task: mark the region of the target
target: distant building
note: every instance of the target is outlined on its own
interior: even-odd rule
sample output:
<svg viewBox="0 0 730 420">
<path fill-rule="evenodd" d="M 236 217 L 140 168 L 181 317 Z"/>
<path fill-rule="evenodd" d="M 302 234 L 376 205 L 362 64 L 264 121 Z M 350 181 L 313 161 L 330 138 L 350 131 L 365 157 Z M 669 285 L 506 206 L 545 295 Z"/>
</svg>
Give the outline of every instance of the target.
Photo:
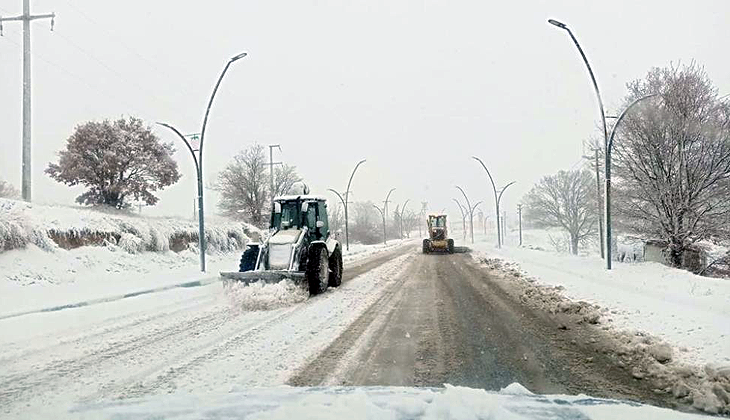
<svg viewBox="0 0 730 420">
<path fill-rule="evenodd" d="M 707 250 L 697 245 L 691 245 L 683 254 L 681 267 L 694 273 L 698 273 L 707 267 Z M 647 240 L 644 245 L 644 261 L 649 261 L 658 262 L 666 265 L 670 265 L 668 245 L 668 241 L 658 240 Z"/>
</svg>

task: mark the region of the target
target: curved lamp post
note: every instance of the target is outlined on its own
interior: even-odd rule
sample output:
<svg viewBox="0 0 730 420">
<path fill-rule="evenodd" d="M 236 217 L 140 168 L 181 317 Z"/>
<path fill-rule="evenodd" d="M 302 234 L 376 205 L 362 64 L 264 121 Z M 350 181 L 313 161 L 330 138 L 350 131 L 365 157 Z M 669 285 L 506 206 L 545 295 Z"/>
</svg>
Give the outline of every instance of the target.
<svg viewBox="0 0 730 420">
<path fill-rule="evenodd" d="M 406 205 L 407 205 L 410 200 L 408 199 L 407 199 L 401 208 L 400 213 L 400 238 L 403 239 L 403 217 L 405 210 Z"/>
<path fill-rule="evenodd" d="M 585 54 L 584 53 L 580 45 L 570 29 L 566 24 L 550 18 L 547 22 L 561 29 L 564 29 L 569 35 L 576 46 L 586 66 L 590 76 L 598 101 L 604 136 L 604 149 L 608 149 L 608 136 L 605 111 L 599 89 L 594 74 Z M 601 255 L 604 256 L 603 242 L 603 238 L 601 238 Z M 598 212 L 599 220 L 601 217 L 601 213 L 600 202 L 599 204 Z M 601 237 L 603 233 L 601 229 Z"/>
<path fill-rule="evenodd" d="M 611 243 L 612 239 L 611 220 L 611 157 L 613 142 L 618 127 L 630 109 L 642 101 L 660 95 L 658 94 L 650 94 L 636 99 L 627 106 L 619 116 L 611 131 L 610 137 L 606 145 L 605 162 L 605 177 L 606 187 L 605 196 L 606 232 L 606 267 L 609 271 L 612 267 L 612 250 Z"/>
<path fill-rule="evenodd" d="M 389 198 L 392 192 L 395 191 L 396 188 L 392 188 L 387 194 L 385 199 L 383 208 L 384 212 L 384 216 L 386 219 L 387 222 L 388 211 L 388 208 Z"/>
<path fill-rule="evenodd" d="M 604 135 L 604 141 L 606 145 L 608 142 L 608 136 L 605 112 L 599 89 L 594 74 L 586 56 L 576 38 L 568 26 L 563 23 L 553 19 L 549 19 L 548 23 L 566 31 L 569 35 L 577 48 L 586 66 L 592 81 L 598 101 Z"/>
<path fill-rule="evenodd" d="M 469 213 L 470 219 L 470 229 L 471 243 L 474 244 L 473 220 L 472 207 L 468 198 L 465 192 L 461 187 L 457 185 L 456 188 L 461 192 L 465 199 L 467 204 L 466 208 Z"/>
<path fill-rule="evenodd" d="M 340 193 L 335 190 L 331 188 L 328 188 L 327 190 L 334 193 L 340 200 L 343 206 L 343 209 L 345 209 L 345 215 L 346 213 L 346 209 L 347 205 L 345 200 Z M 347 230 L 347 216 L 345 216 L 346 232 Z M 349 243 L 348 245 L 348 251 L 349 249 Z"/>
<path fill-rule="evenodd" d="M 384 245 L 387 245 L 386 233 L 386 229 L 385 226 L 386 222 L 384 210 L 377 206 L 378 205 L 373 204 L 373 208 L 374 206 L 380 213 L 382 218 L 383 224 L 383 241 Z"/>
<path fill-rule="evenodd" d="M 349 251 L 349 224 L 348 211 L 349 195 L 351 183 L 356 172 L 359 166 L 367 160 L 363 159 L 357 163 L 352 172 L 348 182 L 347 187 L 344 199 L 342 195 L 335 190 L 331 188 L 327 190 L 336 194 L 343 204 L 344 208 L 345 218 L 346 248 Z"/>
<path fill-rule="evenodd" d="M 158 122 L 158 124 L 171 130 L 183 140 L 192 155 L 196 170 L 197 180 L 198 202 L 199 228 L 199 246 L 201 271 L 206 272 L 206 264 L 205 257 L 206 243 L 204 221 L 204 211 L 203 168 L 203 148 L 208 118 L 211 107 L 214 99 L 222 80 L 231 64 L 239 59 L 243 58 L 248 54 L 244 52 L 233 57 L 227 62 L 217 81 L 209 100 L 203 120 L 197 157 L 196 158 L 195 151 L 184 136 L 176 129 L 168 124 Z"/>
<path fill-rule="evenodd" d="M 496 223 L 498 244 L 498 248 L 501 248 L 502 242 L 501 232 L 500 225 L 500 214 L 499 210 L 500 206 L 500 202 L 503 194 L 508 187 L 515 183 L 515 180 L 503 186 L 498 194 L 496 187 L 491 174 L 482 160 L 476 156 L 472 156 L 472 158 L 479 162 L 487 174 L 492 185 L 495 199 L 496 213 Z"/>
<path fill-rule="evenodd" d="M 466 213 L 461 203 L 455 198 L 451 199 L 457 204 L 459 208 L 462 215 L 463 228 L 463 232 L 464 240 L 466 240 Z"/>
</svg>

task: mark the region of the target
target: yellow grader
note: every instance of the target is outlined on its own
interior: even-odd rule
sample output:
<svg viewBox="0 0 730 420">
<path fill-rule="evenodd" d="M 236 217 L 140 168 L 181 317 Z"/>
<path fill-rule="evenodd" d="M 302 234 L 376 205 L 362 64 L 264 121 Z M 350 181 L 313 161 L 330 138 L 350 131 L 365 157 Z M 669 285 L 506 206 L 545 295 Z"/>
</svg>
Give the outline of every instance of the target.
<svg viewBox="0 0 730 420">
<path fill-rule="evenodd" d="M 423 253 L 442 252 L 454 253 L 454 240 L 448 237 L 448 231 L 446 223 L 446 214 L 430 214 L 427 221 L 429 238 L 423 239 Z"/>
</svg>

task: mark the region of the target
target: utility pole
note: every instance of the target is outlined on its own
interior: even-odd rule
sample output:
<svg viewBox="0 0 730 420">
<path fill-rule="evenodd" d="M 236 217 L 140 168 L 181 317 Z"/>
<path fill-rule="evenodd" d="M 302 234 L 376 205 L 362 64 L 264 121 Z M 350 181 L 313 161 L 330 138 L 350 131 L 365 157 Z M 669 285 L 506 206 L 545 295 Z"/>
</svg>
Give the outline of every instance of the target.
<svg viewBox="0 0 730 420">
<path fill-rule="evenodd" d="M 0 17 L 0 37 L 2 34 L 2 22 L 7 21 L 22 21 L 23 27 L 23 92 L 22 115 L 22 178 L 21 187 L 23 200 L 31 202 L 31 29 L 30 25 L 31 21 L 39 19 L 51 19 L 51 31 L 53 31 L 55 20 L 55 13 L 36 15 L 30 15 L 30 0 L 23 0 L 23 14 L 19 16 L 4 18 Z"/>
<path fill-rule="evenodd" d="M 518 208 L 519 226 L 519 246 L 522 246 L 522 204 L 518 204 Z"/>
<path fill-rule="evenodd" d="M 605 259 L 604 248 L 603 214 L 602 189 L 600 178 L 599 165 L 599 147 L 593 147 L 594 155 L 595 162 L 594 163 L 595 168 L 596 184 L 597 204 L 599 227 L 599 231 L 600 253 L 602 259 Z M 583 157 L 586 159 L 591 159 L 591 156 L 584 155 Z M 606 116 L 606 118 L 612 118 L 612 116 Z"/>
<path fill-rule="evenodd" d="M 273 170 L 275 164 L 282 164 L 282 162 L 273 162 L 273 149 L 276 148 L 281 152 L 281 147 L 277 144 L 273 145 L 269 145 L 270 157 L 270 164 L 269 162 L 270 170 L 270 184 L 271 204 L 273 209 L 273 202 L 275 193 L 274 188 L 274 168 Z"/>
</svg>

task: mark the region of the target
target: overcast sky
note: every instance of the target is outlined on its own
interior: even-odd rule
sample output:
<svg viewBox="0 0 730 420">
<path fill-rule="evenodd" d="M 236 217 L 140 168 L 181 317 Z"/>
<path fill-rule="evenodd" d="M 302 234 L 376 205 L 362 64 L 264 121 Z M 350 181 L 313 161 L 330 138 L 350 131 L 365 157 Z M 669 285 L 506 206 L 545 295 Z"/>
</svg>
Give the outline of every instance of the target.
<svg viewBox="0 0 730 420">
<path fill-rule="evenodd" d="M 594 68 L 609 116 L 618 110 L 628 81 L 644 76 L 651 67 L 694 60 L 705 69 L 722 94 L 730 93 L 729 1 L 500 1 L 224 1 L 172 2 L 152 1 L 32 0 L 32 13 L 57 13 L 55 32 L 49 32 L 49 21 L 33 22 L 33 194 L 35 202 L 71 204 L 82 188 L 69 188 L 50 179 L 43 172 L 78 123 L 128 115 L 171 123 L 185 133 L 199 131 L 206 103 L 219 72 L 230 57 L 244 51 L 250 55 L 231 67 L 212 108 L 205 145 L 205 178 L 210 185 L 234 153 L 254 143 L 281 144 L 283 152 L 275 158 L 296 166 L 315 193 L 325 193 L 326 188 L 345 189 L 349 173 L 358 160 L 365 159 L 353 182 L 354 199 L 381 202 L 390 188 L 397 188 L 392 197 L 396 203 L 428 201 L 432 211 L 458 212 L 451 198 L 461 197 L 454 184 L 464 186 L 472 203 L 485 199 L 488 215 L 493 212 L 493 199 L 486 175 L 471 156 L 481 156 L 499 184 L 516 181 L 503 198 L 512 220 L 518 201 L 542 175 L 582 166 L 583 141 L 596 133 L 599 112 L 588 74 L 568 34 L 546 23 L 548 17 L 560 20 L 572 27 Z M 0 49 L 0 178 L 20 186 L 22 65 L 21 24 L 6 21 Z M 175 141 L 182 180 L 159 194 L 159 205 L 147 214 L 191 216 L 195 189 L 194 171 L 189 154 L 169 132 L 153 128 L 166 141 Z M 17 15 L 22 11 L 22 0 L 0 0 L 0 16 Z M 208 208 L 213 209 L 216 193 L 207 191 Z"/>
</svg>

